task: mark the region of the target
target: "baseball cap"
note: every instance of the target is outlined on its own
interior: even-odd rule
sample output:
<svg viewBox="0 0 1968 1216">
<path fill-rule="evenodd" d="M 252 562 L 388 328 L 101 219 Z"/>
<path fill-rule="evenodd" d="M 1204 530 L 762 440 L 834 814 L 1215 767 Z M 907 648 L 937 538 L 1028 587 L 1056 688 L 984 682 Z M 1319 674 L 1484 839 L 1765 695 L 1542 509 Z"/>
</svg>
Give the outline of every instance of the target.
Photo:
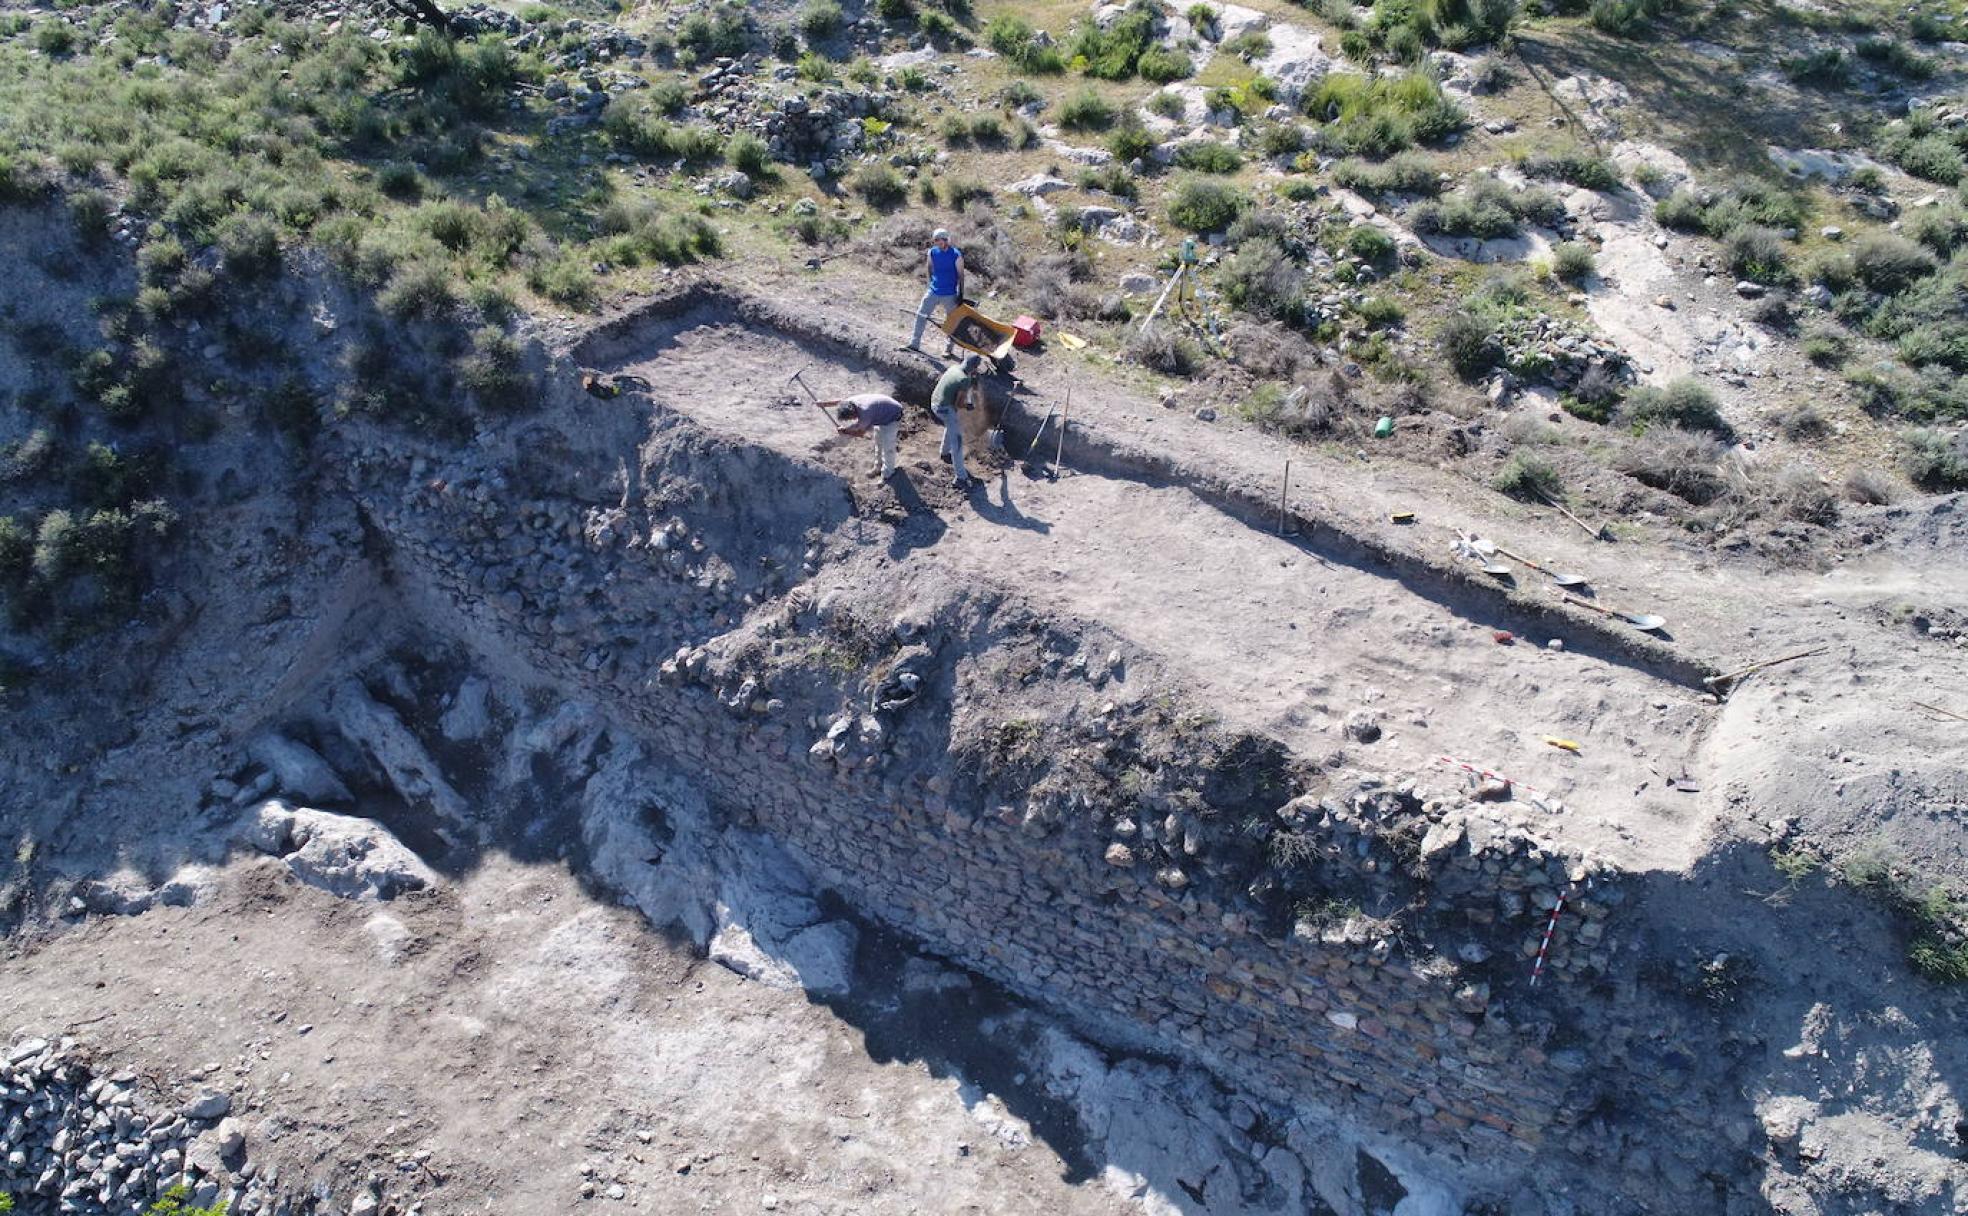
<svg viewBox="0 0 1968 1216">
<path fill-rule="evenodd" d="M 943 228 L 937 228 L 932 235 L 932 240 L 946 240 L 950 239 L 950 234 L 948 230 Z"/>
</svg>

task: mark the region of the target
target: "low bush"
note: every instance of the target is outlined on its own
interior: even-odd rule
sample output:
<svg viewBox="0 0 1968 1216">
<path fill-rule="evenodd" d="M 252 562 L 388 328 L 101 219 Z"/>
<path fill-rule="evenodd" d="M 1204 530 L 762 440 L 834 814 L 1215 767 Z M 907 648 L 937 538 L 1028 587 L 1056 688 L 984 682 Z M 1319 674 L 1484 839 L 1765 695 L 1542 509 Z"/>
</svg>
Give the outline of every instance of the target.
<svg viewBox="0 0 1968 1216">
<path fill-rule="evenodd" d="M 1192 374 L 1200 361 L 1200 353 L 1191 341 L 1166 326 L 1143 332 L 1137 332 L 1129 339 L 1124 353 L 1130 361 L 1163 374 L 1186 377 Z"/>
<path fill-rule="evenodd" d="M 528 270 L 528 286 L 546 299 L 580 310 L 591 309 L 599 299 L 599 288 L 592 269 L 585 259 L 574 253 L 566 253 L 555 258 L 537 263 Z"/>
<path fill-rule="evenodd" d="M 1853 502 L 1863 505 L 1889 505 L 1897 498 L 1896 488 L 1890 474 L 1875 468 L 1855 468 L 1848 473 L 1843 486 L 1845 496 Z"/>
<path fill-rule="evenodd" d="M 453 274 L 449 266 L 435 259 L 420 259 L 407 262 L 396 268 L 377 298 L 378 305 L 392 317 L 432 319 L 448 315 L 457 303 Z"/>
<path fill-rule="evenodd" d="M 1968 489 L 1968 430 L 1957 430 L 1951 433 L 1929 428 L 1909 430 L 1902 437 L 1902 466 L 1908 477 L 1919 488 L 1935 492 L 1945 492 Z"/>
<path fill-rule="evenodd" d="M 1732 431 L 1721 415 L 1718 402 L 1711 391 L 1699 381 L 1691 378 L 1682 378 L 1662 387 L 1644 386 L 1634 389 L 1626 395 L 1621 412 L 1622 421 L 1640 428 L 1668 426 L 1726 436 Z"/>
<path fill-rule="evenodd" d="M 736 169 L 753 179 L 769 178 L 773 173 L 768 145 L 762 138 L 749 132 L 739 132 L 732 137 L 726 147 L 725 158 Z"/>
<path fill-rule="evenodd" d="M 1564 490 L 1563 477 L 1555 466 L 1540 457 L 1519 452 L 1512 456 L 1492 482 L 1493 488 L 1511 497 L 1530 502 L 1537 502 L 1558 498 Z"/>
<path fill-rule="evenodd" d="M 1843 50 L 1836 47 L 1826 47 L 1819 50 L 1785 58 L 1780 62 L 1784 74 L 1793 83 L 1831 89 L 1842 88 L 1851 81 L 1851 67 Z"/>
<path fill-rule="evenodd" d="M 1223 263 L 1217 277 L 1218 287 L 1233 306 L 1262 317 L 1293 323 L 1299 319 L 1303 308 L 1304 275 L 1277 241 L 1267 236 L 1248 239 Z"/>
<path fill-rule="evenodd" d="M 727 2 L 710 9 L 694 12 L 685 17 L 675 36 L 676 44 L 692 53 L 696 61 L 723 57 L 736 58 L 744 54 L 751 42 L 751 30 L 742 4 Z"/>
<path fill-rule="evenodd" d="M 1154 30 L 1158 15 L 1152 6 L 1138 5 L 1131 7 L 1104 29 L 1090 19 L 1081 23 L 1066 46 L 1066 57 L 1090 76 L 1111 81 L 1126 81 L 1136 74 L 1142 57 L 1154 44 Z"/>
<path fill-rule="evenodd" d="M 1077 131 L 1103 131 L 1114 125 L 1118 110 L 1090 85 L 1072 94 L 1062 103 L 1058 117 L 1062 128 Z"/>
<path fill-rule="evenodd" d="M 847 183 L 848 188 L 865 199 L 870 206 L 883 210 L 892 209 L 907 200 L 907 184 L 893 169 L 884 164 L 866 164 L 854 173 Z"/>
<path fill-rule="evenodd" d="M 1733 229 L 1724 240 L 1725 257 L 1731 273 L 1743 279 L 1766 284 L 1788 283 L 1792 278 L 1785 241 L 1781 234 L 1770 228 L 1750 224 Z"/>
<path fill-rule="evenodd" d="M 1154 94 L 1147 100 L 1146 107 L 1151 113 L 1173 120 L 1180 120 L 1186 115 L 1186 102 L 1181 94 L 1163 91 Z"/>
<path fill-rule="evenodd" d="M 1616 458 L 1616 468 L 1642 483 L 1701 507 L 1715 501 L 1727 491 L 1729 483 L 1723 469 L 1727 449 L 1712 436 L 1671 426 L 1654 427 L 1625 446 Z"/>
<path fill-rule="evenodd" d="M 1419 143 L 1435 142 L 1463 128 L 1467 120 L 1461 109 L 1442 92 L 1438 82 L 1422 71 L 1390 79 L 1335 72 L 1324 77 L 1317 88 L 1307 91 L 1301 104 L 1305 114 L 1327 124 L 1321 135 L 1340 152 L 1380 159 Z"/>
<path fill-rule="evenodd" d="M 1158 142 L 1155 136 L 1131 110 L 1123 114 L 1119 122 L 1107 137 L 1106 146 L 1120 165 L 1125 166 L 1139 160 L 1144 160 L 1153 152 Z"/>
<path fill-rule="evenodd" d="M 1187 178 L 1178 182 L 1168 195 L 1167 210 L 1171 222 L 1192 232 L 1205 233 L 1225 230 L 1250 203 L 1249 197 L 1235 186 L 1207 178 Z"/>
<path fill-rule="evenodd" d="M 1164 84 L 1187 77 L 1194 71 L 1193 62 L 1187 54 L 1179 50 L 1159 47 L 1152 47 L 1142 53 L 1137 63 L 1137 71 L 1141 78 L 1152 83 Z"/>
<path fill-rule="evenodd" d="M 1514 190 L 1489 175 L 1479 175 L 1453 194 L 1415 206 L 1409 217 L 1416 231 L 1482 239 L 1494 239 L 1516 235 L 1524 223 L 1555 227 L 1566 219 L 1563 204 L 1550 192 L 1534 187 Z"/>
<path fill-rule="evenodd" d="M 844 16 L 841 7 L 832 0 L 809 0 L 799 14 L 798 24 L 803 35 L 810 41 L 818 42 L 833 38 L 843 28 Z"/>
<path fill-rule="evenodd" d="M 1441 175 L 1432 158 L 1419 153 L 1402 153 L 1378 164 L 1358 158 L 1349 158 L 1338 163 L 1333 169 L 1335 181 L 1346 188 L 1370 194 L 1410 194 L 1431 197 L 1438 195 L 1442 189 Z"/>
<path fill-rule="evenodd" d="M 1592 154 L 1574 144 L 1531 154 L 1523 160 L 1521 168 L 1528 176 L 1562 181 L 1596 191 L 1610 191 L 1619 188 L 1620 179 L 1616 168 L 1605 158 Z"/>
<path fill-rule="evenodd" d="M 459 369 L 461 381 L 482 407 L 500 411 L 514 410 L 531 400 L 534 388 L 531 378 L 525 373 L 523 354 L 519 343 L 512 337 L 496 327 L 486 326 L 472 334 L 472 353 L 461 362 Z"/>
<path fill-rule="evenodd" d="M 1487 315 L 1475 309 L 1451 312 L 1443 321 L 1437 335 L 1438 346 L 1444 358 L 1458 375 L 1467 380 L 1475 380 L 1493 368 L 1503 359 L 1504 351 L 1498 339 L 1496 323 Z"/>
<path fill-rule="evenodd" d="M 1385 265 L 1393 258 L 1397 247 L 1394 238 L 1381 229 L 1369 224 L 1361 224 L 1347 231 L 1344 247 L 1348 254 L 1370 265 Z"/>
<path fill-rule="evenodd" d="M 1065 56 L 1059 47 L 1038 42 L 1035 30 L 1025 21 L 1010 14 L 992 17 L 985 27 L 985 39 L 990 47 L 1025 73 L 1036 75 L 1055 75 L 1064 71 L 1067 65 Z"/>
<path fill-rule="evenodd" d="M 1877 67 L 1914 80 L 1926 80 L 1935 75 L 1938 65 L 1934 59 L 1922 55 L 1896 39 L 1885 37 L 1869 37 L 1861 40 L 1853 47 L 1856 55 Z"/>
<path fill-rule="evenodd" d="M 1820 366 L 1836 366 L 1844 361 L 1851 353 L 1851 341 L 1842 329 L 1826 324 L 1818 324 L 1808 328 L 1801 340 L 1801 350 L 1810 361 Z"/>
<path fill-rule="evenodd" d="M 1098 191 L 1131 200 L 1138 196 L 1139 183 L 1132 173 L 1123 165 L 1111 162 L 1105 166 L 1087 169 L 1080 174 L 1078 184 L 1082 190 Z"/>
<path fill-rule="evenodd" d="M 1875 230 L 1861 235 L 1851 246 L 1850 257 L 1854 276 L 1872 290 L 1890 295 L 1899 293 L 1938 268 L 1935 259 L 1919 244 L 1893 233 Z"/>
<path fill-rule="evenodd" d="M 1552 269 L 1555 276 L 1564 282 L 1578 284 L 1590 279 L 1596 273 L 1596 263 L 1594 251 L 1590 246 L 1581 242 L 1563 242 L 1554 249 Z"/>
<path fill-rule="evenodd" d="M 1938 256 L 1945 257 L 1968 245 L 1968 210 L 1959 205 L 1945 205 L 1917 210 L 1907 217 L 1903 230 L 1906 235 Z"/>
<path fill-rule="evenodd" d="M 1233 146 L 1211 140 L 1192 140 L 1177 145 L 1174 161 L 1177 167 L 1190 171 L 1217 174 L 1233 174 L 1242 167 L 1242 157 Z"/>
<path fill-rule="evenodd" d="M 599 247 L 609 263 L 631 266 L 645 264 L 680 265 L 718 256 L 723 245 L 715 227 L 703 215 L 672 211 L 651 200 L 618 200 L 604 209 L 597 222 L 605 238 Z"/>
</svg>

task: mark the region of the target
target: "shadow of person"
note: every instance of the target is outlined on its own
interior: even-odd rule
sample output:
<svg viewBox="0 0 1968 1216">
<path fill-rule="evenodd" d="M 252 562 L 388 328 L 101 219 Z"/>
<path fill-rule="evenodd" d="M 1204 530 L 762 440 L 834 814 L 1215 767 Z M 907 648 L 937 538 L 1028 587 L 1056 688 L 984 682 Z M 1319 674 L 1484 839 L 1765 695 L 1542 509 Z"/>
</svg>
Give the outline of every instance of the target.
<svg viewBox="0 0 1968 1216">
<path fill-rule="evenodd" d="M 890 558 L 900 558 L 912 551 L 933 545 L 948 531 L 948 525 L 922 497 L 907 470 L 900 469 L 887 481 L 904 513 L 904 518 L 896 527 L 889 543 L 888 551 Z"/>
<path fill-rule="evenodd" d="M 973 493 L 972 506 L 978 516 L 987 522 L 1000 526 L 1048 534 L 1052 528 L 1049 522 L 1024 513 L 1012 500 L 1008 470 L 1000 470 L 995 479 L 998 502 L 992 502 L 990 484 L 980 479 L 979 486 Z"/>
</svg>

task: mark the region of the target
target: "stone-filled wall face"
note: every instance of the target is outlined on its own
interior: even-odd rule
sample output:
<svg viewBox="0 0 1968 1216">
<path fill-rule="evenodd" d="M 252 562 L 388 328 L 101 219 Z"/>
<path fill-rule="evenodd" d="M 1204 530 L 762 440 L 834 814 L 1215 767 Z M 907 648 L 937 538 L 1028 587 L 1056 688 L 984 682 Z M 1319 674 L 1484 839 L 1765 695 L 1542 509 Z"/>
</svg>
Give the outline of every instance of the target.
<svg viewBox="0 0 1968 1216">
<path fill-rule="evenodd" d="M 372 492 L 362 495 L 391 544 L 394 573 L 428 608 L 459 613 L 471 629 L 501 636 L 544 674 L 578 687 L 621 720 L 631 720 L 718 805 L 740 809 L 802 854 L 815 872 L 865 912 L 1042 1005 L 1061 1011 L 1112 1041 L 1192 1058 L 1244 1088 L 1285 1101 L 1322 1106 L 1377 1131 L 1496 1170 L 1540 1145 L 1563 1101 L 1561 1085 L 1533 1045 L 1479 1016 L 1482 1003 L 1368 944 L 1336 944 L 1318 937 L 1267 940 L 1201 889 L 1166 892 L 1144 866 L 1118 870 L 1102 857 L 1105 842 L 1083 827 L 1037 837 L 1010 820 L 960 813 L 945 758 L 909 774 L 813 760 L 804 721 L 744 714 L 713 691 L 701 661 L 694 676 L 596 651 L 594 637 L 649 632 L 661 578 L 604 577 L 605 563 L 584 561 L 574 521 L 546 532 L 566 538 L 516 556 L 507 525 L 492 518 L 483 495 Z M 713 611 L 685 569 L 669 585 L 685 615 Z M 659 585 L 624 603 L 622 586 Z M 568 611 L 579 611 L 584 628 L 564 627 Z"/>
</svg>

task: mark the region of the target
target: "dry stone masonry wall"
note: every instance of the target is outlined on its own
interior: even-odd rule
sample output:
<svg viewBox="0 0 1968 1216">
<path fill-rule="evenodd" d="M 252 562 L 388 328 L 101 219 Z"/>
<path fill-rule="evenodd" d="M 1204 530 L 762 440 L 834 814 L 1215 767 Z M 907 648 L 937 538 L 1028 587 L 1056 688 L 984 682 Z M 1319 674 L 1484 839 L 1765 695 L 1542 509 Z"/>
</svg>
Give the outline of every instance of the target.
<svg viewBox="0 0 1968 1216">
<path fill-rule="evenodd" d="M 804 583 L 827 563 L 819 537 L 843 521 L 842 497 L 822 472 L 710 436 L 658 408 L 646 436 L 641 499 L 583 480 L 584 457 L 563 449 L 556 474 L 550 438 L 527 438 L 529 474 L 496 473 L 483 451 L 407 467 L 380 452 L 354 463 L 357 490 L 411 599 L 462 635 L 518 652 L 532 668 L 600 699 L 607 714 L 632 722 L 725 813 L 771 832 L 860 909 L 1120 1044 L 1195 1058 L 1238 1085 L 1280 1101 L 1323 1104 L 1355 1125 L 1462 1162 L 1476 1173 L 1510 1173 L 1574 1125 L 1589 1091 L 1582 1052 L 1546 1049 L 1550 1023 L 1493 1001 L 1489 975 L 1525 976 L 1558 893 L 1574 899 L 1553 946 L 1553 972 L 1586 981 L 1607 969 L 1609 914 L 1622 897 L 1618 877 L 1554 848 L 1470 798 L 1429 799 L 1381 778 L 1274 808 L 1275 826 L 1315 842 L 1324 878 L 1362 890 L 1400 892 L 1429 923 L 1458 927 L 1434 947 L 1404 941 L 1386 924 L 1361 914 L 1302 919 L 1282 933 L 1265 929 L 1251 895 L 1195 851 L 1179 822 L 1105 814 L 1063 819 L 991 797 L 957 759 L 945 713 L 991 656 L 940 657 L 949 623 L 898 622 L 843 652 L 827 619 L 887 620 L 880 604 L 821 603 Z M 1068 665 L 1064 679 L 1101 679 L 1099 661 Z M 989 613 L 992 606 L 951 604 L 942 618 Z"/>
</svg>

